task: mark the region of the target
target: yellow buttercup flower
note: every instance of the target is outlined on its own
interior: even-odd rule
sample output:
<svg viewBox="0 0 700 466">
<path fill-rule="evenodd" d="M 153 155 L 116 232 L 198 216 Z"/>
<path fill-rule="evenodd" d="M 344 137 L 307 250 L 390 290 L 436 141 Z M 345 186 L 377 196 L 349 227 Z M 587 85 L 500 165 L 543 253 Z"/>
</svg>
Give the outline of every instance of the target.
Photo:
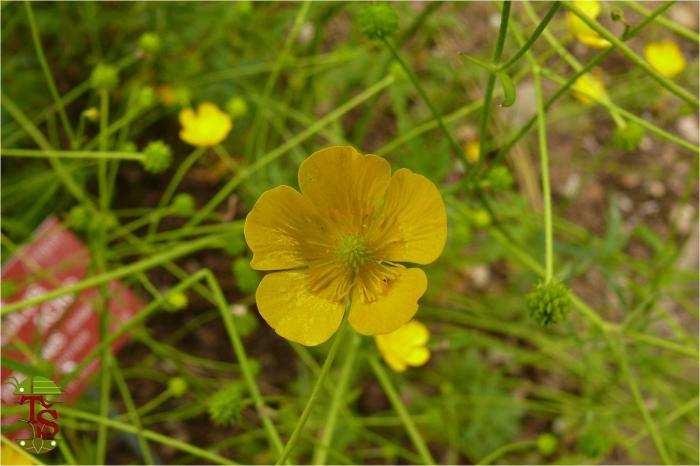
<svg viewBox="0 0 700 466">
<path fill-rule="evenodd" d="M 199 105 L 196 112 L 189 108 L 181 110 L 179 114 L 179 119 L 182 126 L 180 133 L 180 138 L 184 141 L 192 145 L 202 147 L 208 147 L 218 144 L 225 139 L 231 129 L 232 125 L 231 119 L 229 115 L 221 111 L 214 103 L 204 102 Z"/>
<path fill-rule="evenodd" d="M 425 364 L 428 360 L 430 356 L 430 352 L 426 345 L 429 338 L 429 332 L 426 326 L 416 320 L 412 320 L 392 332 L 387 334 L 377 335 L 374 338 L 381 355 L 389 366 L 396 372 L 402 372 L 409 366 L 417 367 Z"/>
<path fill-rule="evenodd" d="M 686 61 L 678 45 L 673 40 L 666 40 L 659 42 L 653 42 L 646 45 L 644 50 L 644 54 L 646 59 L 654 69 L 658 71 L 663 76 L 669 78 L 673 78 L 682 72 L 686 66 Z"/>
<path fill-rule="evenodd" d="M 480 144 L 479 140 L 472 140 L 465 144 L 463 149 L 467 159 L 470 163 L 474 163 L 478 162 L 480 154 Z"/>
<path fill-rule="evenodd" d="M 589 27 L 586 23 L 573 13 L 569 11 L 566 18 L 567 24 L 570 31 L 576 38 L 580 42 L 590 47 L 597 48 L 607 48 L 610 44 L 606 39 L 602 37 L 594 30 Z M 574 5 L 578 8 L 589 18 L 596 19 L 601 11 L 600 3 L 596 0 L 573 0 Z"/>
<path fill-rule="evenodd" d="M 572 86 L 574 96 L 585 105 L 591 105 L 597 101 L 599 101 L 607 99 L 607 93 L 602 78 L 596 73 L 586 73 L 578 78 Z"/>
<path fill-rule="evenodd" d="M 351 302 L 348 318 L 350 325 L 360 334 L 373 335 L 392 332 L 411 319 L 417 310 L 417 302 L 427 289 L 426 275 L 420 268 L 408 267 L 399 263 L 428 264 L 439 258 L 445 244 L 447 229 L 445 206 L 437 187 L 428 179 L 407 169 L 399 169 L 392 175 L 389 163 L 381 157 L 361 154 L 350 146 L 336 146 L 317 151 L 301 163 L 298 174 L 300 192 L 288 186 L 279 186 L 263 193 L 247 217 L 244 230 L 246 241 L 253 253 L 251 268 L 266 271 L 277 271 L 264 276 L 256 291 L 257 306 L 263 318 L 282 337 L 306 345 L 317 345 L 327 340 L 339 328 L 347 302 Z"/>
</svg>

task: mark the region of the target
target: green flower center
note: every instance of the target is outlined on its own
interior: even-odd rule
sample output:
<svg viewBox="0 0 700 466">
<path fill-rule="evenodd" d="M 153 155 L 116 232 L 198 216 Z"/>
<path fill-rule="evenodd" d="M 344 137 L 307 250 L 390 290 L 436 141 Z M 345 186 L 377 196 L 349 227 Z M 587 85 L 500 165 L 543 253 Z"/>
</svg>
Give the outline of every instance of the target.
<svg viewBox="0 0 700 466">
<path fill-rule="evenodd" d="M 371 258 L 370 252 L 363 238 L 357 235 L 350 235 L 343 238 L 340 243 L 337 253 L 338 256 L 347 267 L 356 272 L 364 264 Z"/>
</svg>

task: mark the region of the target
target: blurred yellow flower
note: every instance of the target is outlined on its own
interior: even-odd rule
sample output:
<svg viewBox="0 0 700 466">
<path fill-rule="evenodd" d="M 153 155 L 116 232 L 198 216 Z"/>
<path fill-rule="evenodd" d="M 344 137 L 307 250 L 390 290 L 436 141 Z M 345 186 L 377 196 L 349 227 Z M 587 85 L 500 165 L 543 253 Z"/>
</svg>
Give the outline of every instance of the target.
<svg viewBox="0 0 700 466">
<path fill-rule="evenodd" d="M 179 114 L 179 118 L 182 128 L 180 132 L 180 138 L 184 141 L 194 146 L 205 147 L 216 145 L 223 141 L 231 130 L 232 124 L 230 116 L 220 110 L 214 103 L 204 102 L 199 105 L 196 112 L 189 108 L 181 110 Z"/>
<path fill-rule="evenodd" d="M 465 144 L 463 149 L 467 159 L 470 163 L 474 163 L 478 162 L 480 153 L 480 145 L 479 140 L 472 140 Z"/>
<path fill-rule="evenodd" d="M 601 101 L 607 99 L 607 95 L 603 81 L 600 75 L 596 73 L 586 73 L 576 80 L 572 87 L 574 95 L 577 99 L 585 105 L 591 105 L 597 101 Z"/>
<path fill-rule="evenodd" d="M 5 444 L 5 441 L 0 449 L 0 464 L 5 465 L 33 465 L 40 464 L 33 458 L 18 447 L 8 441 Z"/>
<path fill-rule="evenodd" d="M 568 11 L 566 19 L 569 30 L 575 37 L 580 42 L 590 47 L 597 48 L 603 48 L 608 47 L 610 43 L 587 25 L 587 24 L 573 13 Z M 589 18 L 596 19 L 601 11 L 601 7 L 599 1 L 595 0 L 573 0 L 573 4 L 578 8 Z"/>
<path fill-rule="evenodd" d="M 646 59 L 654 69 L 658 71 L 663 76 L 669 78 L 673 78 L 682 72 L 686 66 L 686 61 L 678 45 L 673 40 L 666 40 L 658 42 L 653 42 L 646 45 L 644 49 L 644 54 Z"/>
<path fill-rule="evenodd" d="M 279 186 L 263 193 L 247 217 L 244 230 L 246 241 L 253 253 L 251 268 L 267 271 L 279 271 L 265 276 L 257 288 L 256 299 L 260 314 L 273 329 L 284 338 L 306 345 L 317 345 L 327 340 L 340 326 L 349 298 L 351 302 L 348 318 L 350 325 L 360 334 L 373 335 L 392 332 L 411 319 L 417 310 L 417 302 L 427 289 L 426 275 L 421 269 L 403 266 L 398 263 L 428 264 L 437 259 L 443 250 L 447 233 L 446 210 L 439 191 L 431 181 L 406 169 L 398 169 L 392 176 L 390 165 L 385 159 L 372 155 L 363 155 L 350 146 L 336 146 L 317 151 L 301 163 L 297 174 L 301 193 L 288 186 Z"/>
<path fill-rule="evenodd" d="M 429 332 L 426 326 L 416 320 L 412 320 L 391 333 L 378 335 L 374 337 L 377 346 L 382 356 L 388 365 L 396 372 L 402 372 L 409 366 L 417 367 L 425 364 L 428 360 L 430 356 L 430 352 L 426 345 L 429 338 Z"/>
</svg>

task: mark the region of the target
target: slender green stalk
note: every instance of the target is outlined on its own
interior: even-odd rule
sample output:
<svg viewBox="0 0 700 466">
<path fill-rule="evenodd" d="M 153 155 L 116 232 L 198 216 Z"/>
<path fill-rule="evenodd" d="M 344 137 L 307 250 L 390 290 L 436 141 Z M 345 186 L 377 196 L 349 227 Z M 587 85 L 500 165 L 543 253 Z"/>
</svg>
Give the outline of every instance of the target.
<svg viewBox="0 0 700 466">
<path fill-rule="evenodd" d="M 166 187 L 156 207 L 160 209 L 168 205 L 181 181 L 190 169 L 202 155 L 207 148 L 202 147 L 197 147 L 192 151 L 178 167 L 176 171 Z M 157 212 L 152 218 L 152 222 L 149 226 L 148 233 L 149 240 L 157 230 L 161 217 Z"/>
<path fill-rule="evenodd" d="M 142 429 L 141 432 L 145 438 L 196 456 L 196 457 L 211 461 L 218 464 L 237 464 L 230 459 L 200 448 L 180 440 L 175 439 L 147 429 Z M 136 434 L 140 430 L 135 426 L 108 418 L 65 406 L 61 406 L 61 415 L 73 418 L 84 420 L 102 425 L 125 432 Z"/>
<path fill-rule="evenodd" d="M 696 32 L 686 28 L 676 22 L 669 19 L 663 16 L 656 16 L 654 21 L 666 28 L 686 39 L 687 39 L 696 43 L 700 43 L 700 35 Z M 645 16 L 649 16 L 652 12 L 636 1 L 624 0 L 622 1 L 633 10 L 638 13 Z"/>
<path fill-rule="evenodd" d="M 321 130 L 330 123 L 336 120 L 377 93 L 393 83 L 394 77 L 388 76 L 340 106 L 286 142 L 261 157 L 254 163 L 244 168 L 213 196 L 208 203 L 204 206 L 185 224 L 189 227 L 197 225 L 211 214 L 221 202 L 225 200 L 233 190 L 254 173 L 263 168 Z"/>
<path fill-rule="evenodd" d="M 610 342 L 613 353 L 618 361 L 624 378 L 629 386 L 638 409 L 641 413 L 648 430 L 651 436 L 656 449 L 662 461 L 666 464 L 672 464 L 673 462 L 669 455 L 657 426 L 650 414 L 643 397 L 636 378 L 632 372 L 629 363 L 624 347 L 624 343 L 617 338 L 613 338 Z"/>
<path fill-rule="evenodd" d="M 549 9 L 532 34 L 511 59 L 505 63 L 498 67 L 498 71 L 506 71 L 518 61 L 532 46 L 539 36 L 540 36 L 556 13 L 561 5 L 561 1 L 556 1 L 551 4 Z"/>
<path fill-rule="evenodd" d="M 621 40 L 598 23 L 596 20 L 589 17 L 577 6 L 572 2 L 567 2 L 566 7 L 574 14 L 592 29 L 607 40 L 627 58 L 643 70 L 663 87 L 683 100 L 696 109 L 700 106 L 700 100 L 695 96 L 669 79 L 663 76 L 652 67 L 645 60 L 641 58 Z"/>
<path fill-rule="evenodd" d="M 116 384 L 120 392 L 128 413 L 130 421 L 138 429 L 136 433 L 145 464 L 153 464 L 155 463 L 149 446 L 143 434 L 143 426 L 142 422 L 131 395 L 126 382 L 124 379 L 122 372 L 117 363 L 112 363 L 112 373 Z"/>
<path fill-rule="evenodd" d="M 241 340 L 228 305 L 218 283 L 211 272 L 207 271 L 205 278 L 214 296 L 214 299 L 220 312 L 233 349 L 238 361 L 249 391 L 253 398 L 257 413 L 262 422 L 270 443 L 278 455 L 284 456 L 284 452 L 281 440 L 278 433 L 269 417 L 269 409 L 264 401 L 245 352 L 244 346 Z"/>
<path fill-rule="evenodd" d="M 45 158 L 49 158 L 53 157 L 57 158 L 76 159 L 96 159 L 119 160 L 126 160 L 143 161 L 143 154 L 134 152 L 111 151 L 71 151 L 49 150 L 26 149 L 16 148 L 2 148 L 0 151 L 0 156 L 5 157 Z"/>
<path fill-rule="evenodd" d="M 4 315 L 69 294 L 78 292 L 95 286 L 158 266 L 173 259 L 181 257 L 202 249 L 217 246 L 219 237 L 204 237 L 189 243 L 185 243 L 161 253 L 140 261 L 120 267 L 98 275 L 94 275 L 74 284 L 54 289 L 41 295 L 31 297 L 24 300 L 4 305 L 0 311 L 0 315 Z"/>
<path fill-rule="evenodd" d="M 482 163 L 487 147 L 489 143 L 488 126 L 490 118 L 491 105 L 496 78 L 496 73 L 489 73 L 488 79 L 483 101 L 482 110 L 479 128 L 479 163 Z M 492 58 L 492 63 L 497 64 L 500 60 L 504 46 L 510 14 L 511 2 L 507 0 L 503 2 L 498 38 Z M 471 170 L 472 173 L 477 170 Z"/>
<path fill-rule="evenodd" d="M 419 454 L 424 464 L 431 465 L 436 463 L 431 454 L 400 397 L 384 368 L 377 358 L 374 355 L 369 361 L 372 368 L 379 382 L 392 405 L 402 421 L 407 432 L 411 440 Z"/>
<path fill-rule="evenodd" d="M 406 74 L 413 85 L 420 95 L 423 101 L 429 108 L 438 125 L 449 142 L 457 159 L 461 159 L 463 156 L 463 152 L 459 144 L 454 138 L 446 126 L 441 115 L 434 106 L 432 102 L 428 97 L 420 81 L 417 79 L 412 70 L 402 58 L 398 52 L 388 39 L 382 37 L 382 41 Z"/>
<path fill-rule="evenodd" d="M 549 175 L 549 158 L 547 142 L 546 121 L 543 99 L 540 71 L 539 66 L 533 63 L 533 71 L 538 124 L 538 134 L 540 158 L 540 165 L 544 214 L 545 248 L 545 281 L 548 282 L 553 278 L 553 239 L 552 216 L 552 208 L 551 193 Z"/>
<path fill-rule="evenodd" d="M 32 9 L 31 5 L 29 1 L 25 1 L 25 5 L 28 21 L 30 26 L 33 44 L 48 86 L 54 102 L 57 107 L 60 119 L 72 147 L 75 143 L 75 134 L 68 118 L 62 101 L 60 96 L 44 53 L 38 28 Z"/>
<path fill-rule="evenodd" d="M 331 346 L 305 406 L 283 450 L 276 463 L 278 465 L 285 463 L 287 458 L 298 442 L 301 433 L 307 421 L 327 376 L 340 346 L 340 342 L 345 331 L 347 319 L 350 308 L 350 302 L 349 300 L 345 310 L 343 321 L 332 341 Z"/>
<path fill-rule="evenodd" d="M 361 340 L 360 336 L 355 332 L 351 333 L 348 351 L 342 366 L 338 380 L 334 387 L 333 395 L 329 411 L 320 441 L 315 449 L 312 464 L 319 465 L 326 464 L 328 452 L 331 447 L 332 440 L 339 412 L 341 407 L 345 401 L 345 395 L 347 391 L 348 385 Z"/>
</svg>

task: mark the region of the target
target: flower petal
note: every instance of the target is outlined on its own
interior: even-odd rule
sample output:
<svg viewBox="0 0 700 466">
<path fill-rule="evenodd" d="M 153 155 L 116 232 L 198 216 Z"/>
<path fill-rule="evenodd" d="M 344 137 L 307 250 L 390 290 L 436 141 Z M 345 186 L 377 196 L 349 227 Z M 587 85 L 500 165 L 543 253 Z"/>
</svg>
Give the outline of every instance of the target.
<svg viewBox="0 0 700 466">
<path fill-rule="evenodd" d="M 300 166 L 298 175 L 300 190 L 325 216 L 345 230 L 354 233 L 358 232 L 373 214 L 386 190 L 391 177 L 390 165 L 383 158 L 372 155 L 362 155 L 351 146 L 334 146 L 316 152 L 303 161 Z"/>
<path fill-rule="evenodd" d="M 195 118 L 194 111 L 190 108 L 185 108 L 180 111 L 178 116 L 180 124 L 184 127 L 186 127 L 192 124 Z"/>
<path fill-rule="evenodd" d="M 353 293 L 352 305 L 349 317 L 349 321 L 353 328 L 361 334 L 370 335 L 382 334 L 391 332 L 410 320 L 414 315 L 418 306 L 417 301 L 425 292 L 427 288 L 427 279 L 425 273 L 420 268 L 411 268 L 407 269 L 401 268 L 397 273 L 397 278 L 385 285 L 385 292 L 372 302 L 365 302 L 358 290 Z"/>
<path fill-rule="evenodd" d="M 308 291 L 308 278 L 305 272 L 289 271 L 291 272 L 277 272 L 266 275 L 262 280 L 256 292 L 256 300 L 259 312 L 268 324 L 281 336 L 287 339 L 304 345 L 311 346 L 320 344 L 327 340 L 338 328 L 342 320 L 344 304 L 326 300 Z"/>
<path fill-rule="evenodd" d="M 246 241 L 253 253 L 251 267 L 258 270 L 281 270 L 301 267 L 308 264 L 308 260 L 321 255 L 327 251 L 324 242 L 328 236 L 326 224 L 318 215 L 308 199 L 289 186 L 279 186 L 263 193 L 246 218 L 244 230 Z"/>
<path fill-rule="evenodd" d="M 377 240 L 379 251 L 378 256 L 384 260 L 422 264 L 429 264 L 438 258 L 444 247 L 447 234 L 447 219 L 445 207 L 440 193 L 435 185 L 425 177 L 405 169 L 400 169 L 394 173 L 386 193 L 381 219 L 382 224 L 377 231 L 381 231 L 381 240 Z"/>
</svg>

